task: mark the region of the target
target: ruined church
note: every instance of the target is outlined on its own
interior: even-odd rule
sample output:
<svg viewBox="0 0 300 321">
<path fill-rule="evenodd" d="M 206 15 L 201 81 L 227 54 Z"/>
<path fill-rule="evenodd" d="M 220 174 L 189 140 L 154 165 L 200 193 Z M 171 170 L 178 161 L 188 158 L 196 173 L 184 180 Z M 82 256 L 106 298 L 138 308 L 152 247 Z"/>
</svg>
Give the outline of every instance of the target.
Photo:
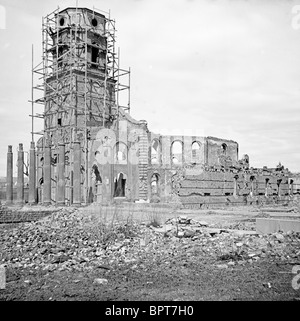
<svg viewBox="0 0 300 321">
<path fill-rule="evenodd" d="M 44 127 L 42 132 L 36 133 L 33 128 L 29 164 L 29 190 L 27 202 L 34 204 L 81 205 L 95 203 L 106 205 L 123 202 L 135 202 L 176 203 L 183 207 L 200 208 L 215 206 L 288 202 L 294 194 L 300 193 L 289 170 L 280 164 L 274 168 L 252 168 L 248 155 L 243 155 L 240 160 L 238 143 L 232 140 L 214 137 L 186 136 L 169 136 L 151 132 L 146 120 L 136 120 L 130 113 L 130 70 L 121 69 L 118 50 L 115 45 L 115 21 L 106 13 L 85 8 L 70 7 L 63 10 L 58 9 L 43 18 L 42 33 L 42 43 L 43 57 L 41 63 L 32 70 L 33 74 L 39 75 L 41 82 L 34 85 L 33 91 L 38 95 L 32 99 L 32 117 L 43 119 Z M 18 153 L 18 164 L 19 168 L 17 202 L 24 202 L 23 147 L 21 143 Z M 12 202 L 12 151 L 9 145 L 7 177 L 7 203 Z M 127 94 L 126 103 L 122 105 Z"/>
</svg>

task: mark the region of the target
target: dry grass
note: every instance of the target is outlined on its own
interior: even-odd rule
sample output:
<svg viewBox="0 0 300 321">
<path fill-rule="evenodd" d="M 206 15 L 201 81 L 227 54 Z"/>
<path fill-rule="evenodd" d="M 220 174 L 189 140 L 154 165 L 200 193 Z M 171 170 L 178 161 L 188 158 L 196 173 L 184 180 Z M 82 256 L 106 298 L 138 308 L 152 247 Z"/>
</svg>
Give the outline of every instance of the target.
<svg viewBox="0 0 300 321">
<path fill-rule="evenodd" d="M 147 220 L 147 226 L 150 226 L 157 227 L 161 226 L 163 222 L 163 218 L 161 213 L 157 210 L 153 209 L 152 211 L 147 213 L 146 215 L 147 217 L 146 222 Z"/>
<path fill-rule="evenodd" d="M 83 210 L 85 219 L 84 228 L 90 232 L 91 236 L 97 239 L 103 244 L 107 244 L 120 239 L 129 238 L 136 234 L 136 225 L 133 219 L 133 215 L 131 211 L 124 211 L 117 207 L 104 207 L 97 205 L 91 205 Z"/>
</svg>

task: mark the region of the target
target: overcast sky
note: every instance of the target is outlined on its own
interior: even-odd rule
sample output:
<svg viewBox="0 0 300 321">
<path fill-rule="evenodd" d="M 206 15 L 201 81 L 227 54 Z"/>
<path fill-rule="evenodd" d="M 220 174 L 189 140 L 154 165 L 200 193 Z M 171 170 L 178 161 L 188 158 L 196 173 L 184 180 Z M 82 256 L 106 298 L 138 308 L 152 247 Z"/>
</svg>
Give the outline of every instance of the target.
<svg viewBox="0 0 300 321">
<path fill-rule="evenodd" d="M 250 165 L 254 167 L 274 167 L 280 162 L 295 173 L 300 171 L 300 0 L 291 1 L 277 0 L 135 0 L 98 0 L 90 1 L 78 0 L 78 6 L 111 11 L 111 17 L 117 21 L 117 45 L 121 51 L 121 64 L 124 69 L 131 67 L 131 115 L 138 120 L 146 119 L 150 130 L 159 133 L 210 136 L 235 140 L 239 143 L 239 159 L 246 153 L 250 158 Z M 55 9 L 76 5 L 76 1 L 40 0 L 0 0 L 0 176 L 6 176 L 6 161 L 7 145 L 13 145 L 14 159 L 16 164 L 18 143 L 24 143 L 24 149 L 28 151 L 31 138 L 30 100 L 31 96 L 31 47 L 34 43 L 35 65 L 41 61 L 41 18 Z"/>
</svg>

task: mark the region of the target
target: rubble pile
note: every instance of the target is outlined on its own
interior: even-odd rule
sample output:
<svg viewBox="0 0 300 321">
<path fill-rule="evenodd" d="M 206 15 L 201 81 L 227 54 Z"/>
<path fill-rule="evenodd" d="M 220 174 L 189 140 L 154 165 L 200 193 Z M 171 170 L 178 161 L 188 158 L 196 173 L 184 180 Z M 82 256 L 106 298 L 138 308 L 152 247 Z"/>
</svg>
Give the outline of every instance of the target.
<svg viewBox="0 0 300 321">
<path fill-rule="evenodd" d="M 159 264 L 171 265 L 179 262 L 196 263 L 200 260 L 210 260 L 219 268 L 226 268 L 239 264 L 250 264 L 262 258 L 293 262 L 300 261 L 300 234 L 295 232 L 281 233 L 276 233 L 268 235 L 257 235 L 254 231 L 236 230 L 210 227 L 207 222 L 194 220 L 184 216 L 169 219 L 159 227 L 154 227 L 155 224 L 138 223 L 133 221 L 122 222 L 118 221 L 106 224 L 75 208 L 65 208 L 38 222 L 23 223 L 12 229 L 0 229 L 0 264 L 13 268 L 27 268 L 31 270 L 43 270 L 49 272 L 56 270 L 83 271 L 99 268 L 110 271 L 115 265 L 125 265 L 133 269 L 139 268 L 145 270 Z"/>
<path fill-rule="evenodd" d="M 239 222 L 218 223 L 216 223 L 210 225 L 217 228 L 224 228 L 240 230 L 251 230 L 255 231 L 255 219 L 246 219 L 248 220 L 243 220 Z"/>
<path fill-rule="evenodd" d="M 285 261 L 285 260 L 294 261 L 300 260 L 300 233 L 290 231 L 286 233 L 275 233 L 267 235 L 259 235 L 252 230 L 247 231 L 243 229 L 239 230 L 235 229 L 221 228 L 215 228 L 216 224 L 211 228 L 205 221 L 198 221 L 184 217 L 180 217 L 167 221 L 165 225 L 158 228 L 151 227 L 157 233 L 164 233 L 164 236 L 175 237 L 180 238 L 182 243 L 189 254 L 196 260 L 208 255 L 222 261 L 228 261 L 230 266 L 237 263 L 242 264 L 247 262 L 251 263 L 261 258 L 265 258 Z M 236 224 L 229 227 L 239 227 Z"/>
</svg>

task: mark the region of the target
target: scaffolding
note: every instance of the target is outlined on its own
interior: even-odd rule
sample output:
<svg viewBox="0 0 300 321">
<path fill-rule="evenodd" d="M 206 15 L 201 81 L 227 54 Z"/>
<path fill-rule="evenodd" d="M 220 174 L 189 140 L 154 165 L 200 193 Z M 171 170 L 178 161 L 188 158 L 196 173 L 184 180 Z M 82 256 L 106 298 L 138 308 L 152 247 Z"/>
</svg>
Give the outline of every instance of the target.
<svg viewBox="0 0 300 321">
<path fill-rule="evenodd" d="M 42 136 L 42 146 L 51 145 L 53 151 L 57 149 L 59 140 L 63 140 L 70 155 L 68 166 L 73 162 L 72 155 L 73 143 L 79 139 L 82 144 L 82 149 L 85 155 L 84 167 L 84 202 L 87 203 L 88 193 L 88 163 L 90 131 L 92 127 L 103 128 L 119 116 L 119 111 L 121 107 L 125 112 L 130 113 L 130 70 L 120 69 L 120 49 L 116 50 L 116 21 L 110 18 L 110 12 L 104 12 L 100 10 L 81 8 L 75 7 L 62 10 L 59 8 L 42 18 L 42 61 L 34 67 L 32 49 L 32 91 L 31 104 L 32 110 L 31 114 L 32 120 L 32 142 L 37 134 Z M 44 127 L 42 131 L 36 133 L 34 119 L 43 119 Z M 94 17 L 102 18 L 103 24 L 98 26 L 101 30 L 95 33 Z M 119 92 L 126 90 L 127 100 L 126 104 L 119 102 Z M 72 180 L 70 176 L 66 181 L 66 188 L 72 190 Z M 42 112 L 35 111 L 40 105 L 44 106 Z M 88 21 L 86 12 L 93 19 Z M 94 37 L 98 38 L 96 42 L 90 40 Z"/>
</svg>

